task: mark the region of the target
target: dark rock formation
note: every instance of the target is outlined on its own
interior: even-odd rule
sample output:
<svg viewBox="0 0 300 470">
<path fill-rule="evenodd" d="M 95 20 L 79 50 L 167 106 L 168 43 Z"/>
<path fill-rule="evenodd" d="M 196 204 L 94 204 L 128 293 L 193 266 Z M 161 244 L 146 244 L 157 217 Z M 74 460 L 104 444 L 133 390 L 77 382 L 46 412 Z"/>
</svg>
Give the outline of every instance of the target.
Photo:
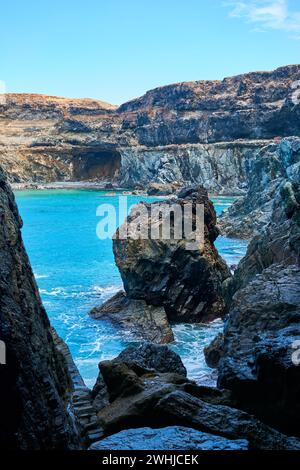
<svg viewBox="0 0 300 470">
<path fill-rule="evenodd" d="M 300 67 L 296 65 L 277 69 L 272 72 L 256 72 L 224 79 L 223 81 L 201 81 L 181 83 L 158 88 L 148 92 L 142 97 L 126 103 L 119 108 L 117 112 L 130 115 L 122 121 L 134 131 L 139 143 L 148 146 L 202 142 L 232 141 L 238 139 L 251 139 L 270 138 L 276 136 L 282 136 L 299 135 L 299 105 L 292 100 L 295 90 L 293 86 L 295 81 L 300 79 Z"/>
<path fill-rule="evenodd" d="M 219 225 L 223 234 L 231 237 L 242 238 L 252 238 L 253 235 L 257 235 L 271 220 L 271 216 L 273 212 L 274 199 L 280 188 L 285 183 L 296 183 L 300 181 L 300 139 L 295 137 L 283 139 L 280 143 L 273 143 L 263 148 L 252 158 L 248 159 L 247 167 L 248 179 L 248 190 L 246 195 L 236 202 L 225 212 L 224 212 L 219 220 Z"/>
<path fill-rule="evenodd" d="M 251 448 L 268 450 L 289 450 L 296 449 L 300 450 L 300 440 L 293 437 L 288 437 L 262 423 L 253 416 L 237 409 L 221 405 L 213 405 L 182 391 L 175 391 L 163 397 L 154 408 L 153 412 L 159 416 L 162 423 L 174 424 L 192 427 L 201 431 L 219 435 L 230 438 L 240 438 L 248 440 Z"/>
<path fill-rule="evenodd" d="M 89 450 L 165 450 L 171 451 L 176 450 L 238 450 L 248 450 L 248 442 L 245 440 L 232 440 L 223 438 L 219 436 L 201 432 L 191 428 L 176 426 L 172 426 L 160 429 L 143 428 L 124 430 L 117 434 L 108 437 L 92 445 Z"/>
<path fill-rule="evenodd" d="M 220 334 L 216 336 L 214 340 L 207 346 L 204 349 L 204 353 L 206 362 L 209 367 L 213 368 L 217 368 L 223 353 L 224 335 L 225 334 L 221 333 Z"/>
<path fill-rule="evenodd" d="M 299 136 L 299 104 L 294 98 L 298 91 L 295 87 L 300 77 L 300 65 L 281 67 L 273 72 L 258 72 L 226 78 L 222 81 L 201 81 L 180 83 L 158 88 L 150 91 L 140 98 L 124 104 L 118 108 L 96 100 L 74 100 L 36 95 L 6 94 L 6 104 L 0 106 L 0 161 L 13 182 L 30 182 L 41 183 L 57 181 L 96 180 L 103 183 L 112 182 L 124 187 L 145 186 L 151 183 L 201 184 L 214 193 L 231 194 L 241 194 L 247 188 L 247 161 L 271 140 L 292 135 Z"/>
<path fill-rule="evenodd" d="M 76 425 L 77 432 L 81 448 L 86 448 L 92 443 L 103 437 L 103 431 L 97 417 L 98 406 L 101 398 L 102 398 L 102 403 L 108 404 L 108 399 L 105 403 L 105 391 L 102 397 L 99 386 L 100 376 L 96 385 L 98 394 L 96 402 L 94 400 L 91 391 L 85 384 L 73 359 L 69 348 L 63 340 L 57 335 L 56 331 L 52 327 L 52 334 L 55 345 L 58 350 L 63 356 L 66 362 L 69 374 L 71 379 L 73 391 L 72 392 L 72 400 L 70 406 L 70 410 Z"/>
<path fill-rule="evenodd" d="M 152 305 L 164 307 L 169 319 L 191 322 L 210 321 L 223 315 L 224 305 L 222 294 L 222 283 L 231 276 L 225 263 L 219 255 L 213 243 L 219 234 L 216 225 L 216 215 L 212 204 L 203 188 L 190 188 L 181 192 L 177 200 L 169 200 L 164 203 L 164 207 L 170 208 L 173 203 L 177 203 L 182 215 L 184 205 L 190 203 L 195 214 L 197 204 L 204 206 L 204 241 L 203 246 L 197 245 L 198 249 L 190 250 L 187 246 L 187 237 L 185 233 L 182 239 L 139 239 L 132 226 L 137 219 L 144 230 L 149 228 L 148 217 L 153 228 L 159 222 L 153 215 L 154 211 L 159 209 L 159 203 L 136 205 L 126 221 L 132 227 L 128 229 L 131 236 L 124 240 L 119 237 L 120 231 L 124 231 L 124 225 L 120 228 L 113 242 L 113 247 L 116 263 L 120 271 L 123 281 L 125 290 L 129 298 L 143 300 Z"/>
<path fill-rule="evenodd" d="M 250 243 L 246 255 L 239 264 L 232 280 L 228 284 L 228 296 L 229 313 L 224 330 L 224 341 L 211 346 L 215 357 L 219 354 L 220 358 L 218 366 L 219 376 L 218 384 L 231 390 L 237 406 L 256 415 L 269 424 L 288 434 L 299 435 L 300 401 L 300 377 L 298 340 L 300 335 L 300 196 L 299 173 L 299 161 L 293 161 L 299 150 L 297 140 L 292 139 L 283 143 L 293 150 L 283 154 L 292 160 L 288 166 L 287 178 L 280 181 L 273 198 L 270 222 Z"/>
<path fill-rule="evenodd" d="M 170 372 L 176 373 L 185 377 L 187 374 L 186 368 L 185 368 L 179 355 L 174 352 L 166 346 L 160 346 L 149 343 L 144 343 L 138 347 L 134 346 L 131 346 L 121 352 L 117 359 L 122 361 L 131 367 L 138 366 L 143 369 L 148 370 L 154 370 L 161 373 Z"/>
<path fill-rule="evenodd" d="M 257 276 L 245 287 L 236 293 L 224 331 L 223 354 L 219 364 L 219 386 L 231 389 L 239 406 L 257 415 L 262 419 L 274 426 L 289 434 L 299 435 L 300 403 L 300 366 L 293 362 L 293 356 L 296 352 L 295 346 L 300 337 L 300 265 L 286 267 L 279 265 L 273 265 Z"/>
<path fill-rule="evenodd" d="M 269 267 L 273 264 L 281 264 L 282 266 L 299 265 L 300 261 L 300 186 L 299 182 L 284 181 L 279 187 L 277 192 L 274 196 L 273 204 L 273 208 L 269 224 L 261 231 L 261 234 L 253 238 L 248 247 L 246 255 L 239 264 L 232 281 L 230 291 L 234 292 L 239 288 L 245 286 L 256 274 L 260 274 L 265 269 Z"/>
<path fill-rule="evenodd" d="M 173 333 L 168 321 L 166 313 L 164 308 L 159 306 L 157 307 L 151 305 L 147 305 L 145 301 L 139 300 L 129 299 L 122 290 L 99 307 L 94 308 L 90 313 L 90 316 L 95 319 L 108 320 L 129 331 L 134 336 L 141 339 L 158 343 L 168 343 L 174 340 Z"/>
<path fill-rule="evenodd" d="M 109 404 L 103 407 L 98 413 L 98 417 L 103 427 L 105 435 L 116 433 L 125 429 L 149 427 L 183 426 L 230 439 L 243 439 L 248 441 L 251 448 L 258 449 L 300 449 L 300 441 L 295 438 L 289 438 L 260 422 L 257 418 L 235 408 L 230 392 L 199 386 L 175 372 L 179 368 L 172 358 L 169 367 L 162 366 L 160 357 L 164 347 L 153 347 L 144 346 L 141 363 L 137 361 L 139 349 L 129 349 L 121 356 L 113 360 L 100 363 L 100 370 L 109 395 Z M 92 448 L 101 448 L 111 442 L 120 445 L 119 436 L 108 439 L 95 444 Z M 170 372 L 159 372 L 153 369 L 149 370 L 143 366 L 155 365 L 163 371 L 169 368 Z M 123 433 L 125 443 L 127 434 Z M 141 438 L 145 437 L 141 429 Z M 141 445 L 137 442 L 130 445 Z M 159 357 L 154 360 L 155 353 Z"/>
<path fill-rule="evenodd" d="M 1 448 L 20 449 L 56 449 L 77 448 L 78 438 L 68 408 L 72 386 L 63 355 L 59 352 L 54 343 L 48 318 L 41 302 L 33 274 L 21 238 L 21 222 L 13 195 L 0 169 L 0 335 L 0 340 L 4 342 L 6 350 L 6 365 L 0 365 L 0 399 L 1 417 L 0 444 Z"/>
</svg>

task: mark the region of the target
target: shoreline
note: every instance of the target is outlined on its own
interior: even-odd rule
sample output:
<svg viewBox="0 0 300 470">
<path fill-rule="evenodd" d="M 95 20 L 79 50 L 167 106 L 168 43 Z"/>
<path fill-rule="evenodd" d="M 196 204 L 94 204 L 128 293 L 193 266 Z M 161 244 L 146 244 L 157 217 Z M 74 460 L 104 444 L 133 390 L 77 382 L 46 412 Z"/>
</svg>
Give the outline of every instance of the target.
<svg viewBox="0 0 300 470">
<path fill-rule="evenodd" d="M 138 189 L 121 187 L 105 187 L 104 183 L 76 181 L 68 182 L 64 181 L 62 182 L 40 183 L 29 182 L 17 183 L 10 183 L 11 187 L 14 192 L 19 191 L 34 190 L 38 191 L 53 190 L 80 190 L 103 191 L 110 193 L 118 193 L 120 192 L 124 195 L 128 195 L 145 196 L 159 198 L 169 198 L 177 195 L 175 194 L 167 194 L 149 195 L 146 190 L 142 190 Z M 239 198 L 244 195 L 228 194 L 208 193 L 210 198 Z"/>
</svg>

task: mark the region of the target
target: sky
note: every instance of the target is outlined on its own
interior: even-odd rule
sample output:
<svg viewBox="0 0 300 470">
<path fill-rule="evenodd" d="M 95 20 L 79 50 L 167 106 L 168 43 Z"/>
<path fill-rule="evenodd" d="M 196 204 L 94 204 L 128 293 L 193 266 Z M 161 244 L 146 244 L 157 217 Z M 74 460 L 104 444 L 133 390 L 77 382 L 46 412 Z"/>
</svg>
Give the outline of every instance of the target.
<svg viewBox="0 0 300 470">
<path fill-rule="evenodd" d="M 0 79 L 7 92 L 39 93 L 69 97 L 90 97 L 116 104 L 120 104 L 143 94 L 150 89 L 175 82 L 208 79 L 221 79 L 227 76 L 258 70 L 270 70 L 283 65 L 300 63 L 300 0 L 294 0 L 80 0 L 11 0 L 0 4 Z"/>
</svg>

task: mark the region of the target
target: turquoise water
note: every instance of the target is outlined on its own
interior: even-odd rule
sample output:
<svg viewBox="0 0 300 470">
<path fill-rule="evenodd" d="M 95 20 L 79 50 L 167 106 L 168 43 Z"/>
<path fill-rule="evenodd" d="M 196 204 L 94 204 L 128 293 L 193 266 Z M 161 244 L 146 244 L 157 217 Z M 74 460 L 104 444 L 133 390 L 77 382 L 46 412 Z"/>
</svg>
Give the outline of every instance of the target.
<svg viewBox="0 0 300 470">
<path fill-rule="evenodd" d="M 121 332 L 108 323 L 91 319 L 88 315 L 89 310 L 107 299 L 122 287 L 122 281 L 114 262 L 111 240 L 99 240 L 96 234 L 96 226 L 99 220 L 96 216 L 96 209 L 98 205 L 105 203 L 113 204 L 118 214 L 118 196 L 99 191 L 75 190 L 45 190 L 43 191 L 16 191 L 16 197 L 24 225 L 22 231 L 24 240 L 44 303 L 52 324 L 71 349 L 75 361 L 87 385 L 92 386 L 97 376 L 99 361 L 115 357 L 123 349 L 134 342 L 129 333 Z M 193 325 L 174 325 L 175 342 L 172 346 L 181 356 L 188 370 L 189 376 L 199 381 L 209 370 L 204 361 L 202 350 L 222 327 L 222 323 L 218 321 L 209 326 Z M 220 237 L 217 242 L 218 249 L 230 264 L 236 264 L 245 252 L 246 244 L 242 241 L 230 240 Z M 228 198 L 216 198 L 214 202 L 218 213 L 231 204 L 234 199 Z M 155 198 L 136 196 L 128 196 L 128 204 L 131 205 L 142 200 L 151 201 Z"/>
</svg>

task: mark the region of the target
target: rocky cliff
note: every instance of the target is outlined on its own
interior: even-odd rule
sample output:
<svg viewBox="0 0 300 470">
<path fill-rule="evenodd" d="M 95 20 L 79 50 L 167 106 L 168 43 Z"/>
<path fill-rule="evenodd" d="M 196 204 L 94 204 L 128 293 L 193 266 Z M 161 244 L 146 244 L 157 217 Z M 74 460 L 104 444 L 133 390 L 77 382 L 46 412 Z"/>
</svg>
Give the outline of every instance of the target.
<svg viewBox="0 0 300 470">
<path fill-rule="evenodd" d="M 0 409 L 1 413 L 0 447 L 7 449 L 56 449 L 77 448 L 79 444 L 77 432 L 69 410 L 72 385 L 65 360 L 55 345 L 47 315 L 42 305 L 32 271 L 21 238 L 21 222 L 13 195 L 1 170 L 0 171 L 0 336 L 2 351 L 6 351 L 6 361 L 1 359 L 0 372 Z"/>
<path fill-rule="evenodd" d="M 152 182 L 164 183 L 177 181 L 181 184 L 201 183 L 211 192 L 227 194 L 244 192 L 247 185 L 247 162 L 269 141 L 280 137 L 299 135 L 300 114 L 295 87 L 300 77 L 300 65 L 281 67 L 273 72 L 258 72 L 227 78 L 222 81 L 206 81 L 188 82 L 166 86 L 148 92 L 142 97 L 122 105 L 118 108 L 99 101 L 87 100 L 73 100 L 35 95 L 6 95 L 6 103 L 0 107 L 0 161 L 14 182 L 88 181 L 109 182 L 128 187 L 144 186 Z"/>
<path fill-rule="evenodd" d="M 223 337 L 218 337 L 207 351 L 208 362 L 218 367 L 219 375 L 218 385 L 231 390 L 238 406 L 257 415 L 263 420 L 287 433 L 299 435 L 300 404 L 299 397 L 300 370 L 299 366 L 300 306 L 300 207 L 299 162 L 295 162 L 289 174 L 291 179 L 280 178 L 272 200 L 269 222 L 250 243 L 245 257 L 241 260 L 229 285 L 228 296 L 229 314 L 225 324 Z M 286 155 L 295 156 L 295 152 L 289 151 Z"/>
<path fill-rule="evenodd" d="M 248 178 L 248 183 L 247 194 L 238 200 L 225 212 L 224 212 L 219 220 L 219 225 L 223 234 L 232 237 L 249 239 L 260 233 L 271 220 L 273 213 L 274 200 L 278 201 L 279 193 L 283 187 L 300 181 L 300 139 L 296 137 L 289 137 L 276 144 L 272 143 L 261 149 L 253 158 L 248 160 L 247 170 Z"/>
</svg>

